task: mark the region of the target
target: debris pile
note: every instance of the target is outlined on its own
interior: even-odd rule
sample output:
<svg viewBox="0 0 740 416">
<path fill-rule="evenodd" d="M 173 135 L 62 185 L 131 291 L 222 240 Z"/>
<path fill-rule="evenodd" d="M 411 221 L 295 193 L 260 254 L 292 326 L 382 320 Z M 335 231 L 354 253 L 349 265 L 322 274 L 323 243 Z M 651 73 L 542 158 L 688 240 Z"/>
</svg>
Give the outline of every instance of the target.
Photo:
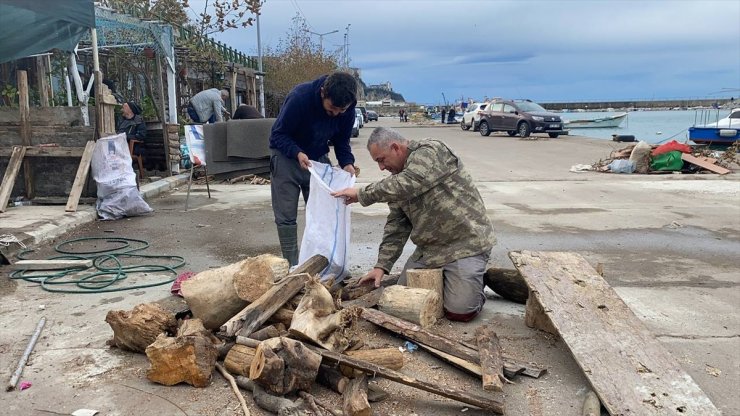
<svg viewBox="0 0 740 416">
<path fill-rule="evenodd" d="M 390 395 L 368 380 L 380 377 L 499 414 L 503 414 L 504 406 L 500 399 L 415 378 L 403 372 L 404 355 L 401 349 L 369 345 L 360 324 L 363 320 L 385 329 L 407 341 L 407 345 L 420 348 L 481 380 L 483 390 L 501 392 L 512 378 L 522 375 L 538 378 L 546 371 L 504 355 L 492 325 L 481 325 L 476 331 L 476 345 L 465 344 L 433 333 L 429 329 L 442 315 L 441 295 L 443 278 L 441 270 L 409 271 L 408 287 L 396 285 L 399 276 L 387 276 L 379 288 L 347 282 L 321 282 L 317 276 L 329 263 L 325 257 L 316 255 L 290 272 L 286 260 L 272 255 L 261 255 L 219 268 L 205 271 L 179 282 L 189 314 L 171 312 L 155 303 L 139 305 L 131 311 L 110 311 L 106 319 L 115 333 L 110 345 L 146 355 L 151 365 L 146 374 L 150 381 L 166 385 L 186 383 L 196 387 L 207 387 L 216 369 L 230 382 L 246 415 L 250 411 L 241 391 L 250 391 L 255 405 L 279 415 L 370 415 L 373 411 L 370 403 L 382 400 Z M 341 399 L 326 404 L 310 393 L 317 383 L 341 395 Z M 489 273 L 489 285 L 507 273 Z"/>
</svg>

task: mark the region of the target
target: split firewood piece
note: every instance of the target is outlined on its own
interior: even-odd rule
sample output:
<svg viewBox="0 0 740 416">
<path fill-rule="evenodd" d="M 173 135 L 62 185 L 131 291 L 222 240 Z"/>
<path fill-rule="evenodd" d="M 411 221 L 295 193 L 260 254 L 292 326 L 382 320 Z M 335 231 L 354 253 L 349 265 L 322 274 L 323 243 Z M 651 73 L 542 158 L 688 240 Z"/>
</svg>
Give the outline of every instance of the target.
<svg viewBox="0 0 740 416">
<path fill-rule="evenodd" d="M 512 269 L 489 268 L 484 275 L 484 283 L 493 291 L 505 299 L 521 304 L 525 304 L 529 295 L 529 291 L 525 281 L 518 270 Z"/>
<path fill-rule="evenodd" d="M 299 403 L 290 400 L 283 397 L 273 395 L 267 392 L 258 384 L 246 377 L 237 375 L 236 380 L 237 385 L 242 389 L 252 392 L 254 401 L 260 408 L 279 415 L 287 415 L 294 411 L 300 411 L 302 408 Z M 297 412 L 296 414 L 301 414 Z"/>
<path fill-rule="evenodd" d="M 321 355 L 305 347 L 301 342 L 283 337 L 262 341 L 257 348 L 251 364 L 249 378 L 253 380 L 276 394 L 285 394 L 300 390 L 310 390 L 313 383 L 316 379 L 321 361 Z"/>
<path fill-rule="evenodd" d="M 251 347 L 235 344 L 229 351 L 224 360 L 225 367 L 230 373 L 249 377 L 250 367 L 256 353 L 256 349 Z"/>
<path fill-rule="evenodd" d="M 263 328 L 257 331 L 256 331 L 249 335 L 250 338 L 262 341 L 271 338 L 279 337 L 281 335 L 279 330 L 275 326 L 271 325 Z"/>
<path fill-rule="evenodd" d="M 321 364 L 316 381 L 320 384 L 340 394 L 344 392 L 350 380 L 349 378 L 345 376 L 336 368 Z"/>
<path fill-rule="evenodd" d="M 497 336 L 493 329 L 490 325 L 482 325 L 477 328 L 475 333 L 477 345 L 479 349 L 480 365 L 482 372 L 482 377 L 483 389 L 487 391 L 502 391 L 505 380 L 503 372 L 503 362 L 501 354 L 501 347 Z"/>
<path fill-rule="evenodd" d="M 173 335 L 176 331 L 178 325 L 174 314 L 154 303 L 136 305 L 131 311 L 112 310 L 107 313 L 105 320 L 111 327 L 114 333 L 113 339 L 109 342 L 114 346 L 126 350 L 143 353 L 149 345 L 153 343 L 161 333 Z"/>
<path fill-rule="evenodd" d="M 201 272 L 182 282 L 181 287 L 182 294 L 195 318 L 199 318 L 207 329 L 217 329 L 246 306 L 247 302 L 239 297 L 234 287 L 233 279 L 234 275 L 240 272 L 247 264 L 247 259 L 222 267 Z"/>
<path fill-rule="evenodd" d="M 286 259 L 270 254 L 265 254 L 246 259 L 243 267 L 233 275 L 233 281 L 234 288 L 238 296 L 242 299 L 248 302 L 253 302 L 289 273 L 289 263 Z"/>
<path fill-rule="evenodd" d="M 146 348 L 146 354 L 151 366 L 147 373 L 147 378 L 151 381 L 165 385 L 173 385 L 184 382 L 197 387 L 205 387 L 209 385 L 218 354 L 218 346 L 221 342 L 203 327 L 202 323 L 197 319 L 184 321 L 176 337 L 159 336 L 156 341 Z"/>
<path fill-rule="evenodd" d="M 343 411 L 345 416 L 370 416 L 372 412 L 367 396 L 368 384 L 366 376 L 364 374 L 351 380 L 347 388 L 342 395 L 343 399 Z"/>
<path fill-rule="evenodd" d="M 440 299 L 444 300 L 444 277 L 442 269 L 410 269 L 406 271 L 407 282 L 406 286 L 413 288 L 418 288 L 431 290 L 436 293 Z M 441 318 L 443 315 L 443 308 L 439 308 L 437 318 Z"/>
<path fill-rule="evenodd" d="M 349 346 L 349 329 L 355 317 L 359 316 L 359 310 L 353 308 L 338 310 L 328 290 L 316 277 L 312 277 L 306 282 L 304 294 L 294 313 L 292 322 L 289 330 L 290 334 L 311 342 L 333 351 L 344 351 Z"/>
<path fill-rule="evenodd" d="M 380 366 L 350 357 L 346 355 L 326 350 L 319 350 L 323 363 L 329 365 L 338 365 L 343 364 L 370 374 L 429 392 L 436 394 L 487 410 L 489 410 L 497 414 L 503 414 L 504 408 L 502 403 L 490 398 L 477 395 L 452 387 L 439 385 L 419 380 L 405 374 Z"/>
<path fill-rule="evenodd" d="M 382 348 L 380 349 L 372 349 L 351 351 L 347 351 L 346 354 L 351 357 L 388 368 L 395 370 L 398 370 L 402 368 L 404 364 L 403 354 L 396 348 Z M 363 373 L 349 367 L 340 365 L 340 370 L 343 375 L 350 378 L 357 377 Z"/>
<path fill-rule="evenodd" d="M 243 336 L 248 336 L 258 328 L 283 305 L 303 288 L 304 284 L 310 275 L 307 274 L 289 275 L 279 283 L 273 286 L 255 301 L 244 308 L 221 326 L 220 330 L 226 337 L 234 337 L 238 332 Z"/>
<path fill-rule="evenodd" d="M 378 303 L 378 308 L 383 312 L 402 319 L 418 324 L 424 328 L 427 328 L 435 323 L 443 306 L 442 300 L 437 293 L 427 289 L 411 288 L 400 285 L 386 287 Z"/>
<path fill-rule="evenodd" d="M 371 308 L 377 305 L 378 302 L 383 293 L 384 287 L 380 287 L 372 291 L 355 299 L 341 302 L 341 307 L 344 308 L 354 307 L 365 308 Z"/>
<path fill-rule="evenodd" d="M 275 324 L 279 323 L 284 325 L 285 327 L 289 327 L 292 321 L 293 311 L 284 307 L 277 310 L 267 321 L 268 323 Z"/>
<path fill-rule="evenodd" d="M 341 301 L 348 301 L 357 299 L 377 289 L 373 284 L 369 283 L 368 284 L 358 285 L 359 278 L 351 280 L 346 286 L 341 289 Z M 383 288 L 398 284 L 399 275 L 395 274 L 386 276 L 381 281 L 381 287 Z"/>
</svg>

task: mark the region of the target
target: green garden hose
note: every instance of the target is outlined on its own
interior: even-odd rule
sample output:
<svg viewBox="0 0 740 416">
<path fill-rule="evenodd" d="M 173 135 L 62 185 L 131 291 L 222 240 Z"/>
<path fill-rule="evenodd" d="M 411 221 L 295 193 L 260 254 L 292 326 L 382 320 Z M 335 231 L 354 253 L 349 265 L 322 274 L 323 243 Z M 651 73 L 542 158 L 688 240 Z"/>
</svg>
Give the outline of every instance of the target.
<svg viewBox="0 0 740 416">
<path fill-rule="evenodd" d="M 55 246 L 55 251 L 62 254 L 48 259 L 93 260 L 92 273 L 79 274 L 88 269 L 72 268 L 65 269 L 48 274 L 41 274 L 26 270 L 18 270 L 11 273 L 10 278 L 15 279 L 22 279 L 26 281 L 40 284 L 41 288 L 49 292 L 66 293 L 94 293 L 113 292 L 151 287 L 172 283 L 177 277 L 176 269 L 185 264 L 185 260 L 182 256 L 168 255 L 151 255 L 139 253 L 149 247 L 149 243 L 143 240 L 121 237 L 83 237 L 65 241 Z M 125 280 L 130 273 L 168 272 L 173 274 L 172 278 L 162 281 L 129 285 L 114 285 Z M 90 241 L 104 241 L 108 247 L 92 250 L 73 250 L 74 245 Z M 126 260 L 135 261 L 139 259 L 151 259 L 168 260 L 175 263 L 170 265 L 158 264 L 126 264 Z M 34 250 L 24 250 L 17 255 L 18 259 L 25 260 L 24 256 Z M 74 286 L 69 288 L 64 286 Z"/>
</svg>

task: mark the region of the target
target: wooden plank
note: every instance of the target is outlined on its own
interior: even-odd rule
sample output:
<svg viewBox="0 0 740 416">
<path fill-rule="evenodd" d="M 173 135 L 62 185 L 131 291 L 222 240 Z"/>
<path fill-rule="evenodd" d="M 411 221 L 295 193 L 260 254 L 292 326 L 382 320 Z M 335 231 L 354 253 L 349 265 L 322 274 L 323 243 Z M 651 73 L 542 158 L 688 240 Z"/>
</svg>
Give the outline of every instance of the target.
<svg viewBox="0 0 740 416">
<path fill-rule="evenodd" d="M 721 175 L 727 174 L 731 172 L 730 170 L 720 166 L 714 164 L 702 159 L 693 156 L 693 155 L 682 153 L 682 160 L 698 166 L 702 168 Z"/>
<path fill-rule="evenodd" d="M 36 62 L 36 71 L 37 81 L 40 103 L 41 107 L 49 107 L 49 80 L 47 72 L 46 64 L 47 56 L 37 56 L 35 60 Z"/>
<path fill-rule="evenodd" d="M 15 146 L 12 153 L 1 184 L 0 185 L 0 212 L 5 212 L 19 170 L 25 153 L 25 146 Z"/>
<path fill-rule="evenodd" d="M 12 267 L 17 270 L 54 270 L 74 268 L 79 268 L 83 269 L 92 267 L 92 260 L 74 260 L 53 259 L 49 260 L 20 260 L 15 262 Z"/>
<path fill-rule="evenodd" d="M 31 132 L 28 83 L 27 71 L 17 71 L 17 79 L 19 96 L 20 118 L 19 133 L 24 146 L 31 146 Z M 27 199 L 33 199 L 35 193 L 33 183 L 33 172 L 29 160 L 23 160 L 24 179 L 25 191 Z"/>
<path fill-rule="evenodd" d="M 86 145 L 74 181 L 65 210 L 67 212 L 72 212 L 76 211 L 83 188 L 86 182 L 95 145 L 95 141 L 89 141 Z"/>
<path fill-rule="evenodd" d="M 83 155 L 84 147 L 48 147 L 26 146 L 25 149 L 25 157 L 80 157 Z M 9 157 L 13 151 L 13 147 L 0 147 L 0 157 Z"/>
<path fill-rule="evenodd" d="M 536 295 L 555 328 L 568 347 L 609 413 L 613 415 L 720 415 L 719 411 L 701 389 L 599 274 L 578 253 L 560 252 L 539 252 L 521 251 L 508 254 L 527 283 L 532 294 Z"/>
</svg>

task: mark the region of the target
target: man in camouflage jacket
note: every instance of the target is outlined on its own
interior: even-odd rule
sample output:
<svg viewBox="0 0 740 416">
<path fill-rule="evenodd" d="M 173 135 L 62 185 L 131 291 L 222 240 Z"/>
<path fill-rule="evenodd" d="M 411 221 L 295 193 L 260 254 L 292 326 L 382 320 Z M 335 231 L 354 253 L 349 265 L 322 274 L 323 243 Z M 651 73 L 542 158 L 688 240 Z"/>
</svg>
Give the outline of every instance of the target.
<svg viewBox="0 0 740 416">
<path fill-rule="evenodd" d="M 387 202 L 390 209 L 379 250 L 378 260 L 374 269 L 360 279 L 360 283 L 373 281 L 378 287 L 384 274 L 389 272 L 400 255 L 409 237 L 417 247 L 405 265 L 399 284 L 406 284 L 405 270 L 416 268 L 442 268 L 444 272 L 444 304 L 446 317 L 451 320 L 469 321 L 479 313 L 485 301 L 483 277 L 492 247 L 495 243 L 493 228 L 480 194 L 459 158 L 442 142 L 435 140 L 409 141 L 394 130 L 380 127 L 375 129 L 368 140 L 368 151 L 381 170 L 388 170 L 392 175 L 358 190 L 350 188 L 337 192 L 333 196 L 345 198 L 346 203 L 359 202 L 363 207 L 379 202 Z"/>
</svg>

